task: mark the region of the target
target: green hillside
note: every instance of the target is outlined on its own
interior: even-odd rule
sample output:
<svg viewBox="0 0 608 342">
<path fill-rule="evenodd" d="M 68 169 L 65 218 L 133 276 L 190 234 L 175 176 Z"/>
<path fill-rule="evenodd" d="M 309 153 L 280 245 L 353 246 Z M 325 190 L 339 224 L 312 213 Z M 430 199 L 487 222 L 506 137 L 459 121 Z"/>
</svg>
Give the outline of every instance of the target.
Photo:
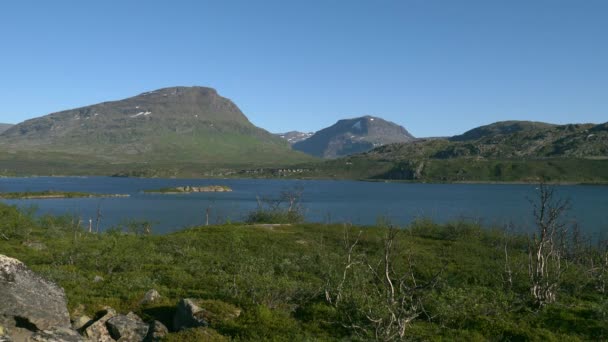
<svg viewBox="0 0 608 342">
<path fill-rule="evenodd" d="M 29 164 L 41 171 L 51 171 L 46 166 L 54 163 L 65 172 L 70 173 L 86 165 L 92 170 L 121 169 L 110 165 L 124 165 L 128 168 L 144 167 L 149 164 L 151 169 L 164 168 L 169 164 L 178 169 L 184 164 L 196 164 L 203 168 L 225 166 L 289 164 L 313 159 L 303 154 L 292 151 L 287 142 L 252 124 L 233 102 L 220 96 L 214 89 L 199 87 L 172 87 L 145 93 L 124 100 L 108 102 L 60 112 L 29 120 L 8 129 L 0 135 L 0 160 L 10 168 L 17 169 L 10 161 Z"/>
<path fill-rule="evenodd" d="M 462 181 L 467 182 L 483 181 L 502 182 L 533 182 L 541 178 L 562 182 L 578 182 L 601 183 L 608 182 L 608 124 L 584 124 L 556 125 L 528 122 L 502 122 L 474 129 L 462 135 L 447 139 L 421 139 L 408 143 L 401 143 L 382 146 L 368 152 L 318 164 L 310 164 L 303 167 L 309 170 L 303 177 L 313 177 L 377 179 L 440 182 Z"/>
</svg>

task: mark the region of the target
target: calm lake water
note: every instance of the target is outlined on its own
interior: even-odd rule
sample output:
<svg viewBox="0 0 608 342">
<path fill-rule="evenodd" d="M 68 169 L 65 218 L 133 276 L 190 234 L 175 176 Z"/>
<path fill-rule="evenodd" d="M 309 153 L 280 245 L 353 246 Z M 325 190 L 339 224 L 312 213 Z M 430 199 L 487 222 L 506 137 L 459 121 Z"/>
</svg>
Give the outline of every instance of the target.
<svg viewBox="0 0 608 342">
<path fill-rule="evenodd" d="M 299 187 L 303 189 L 303 205 L 307 220 L 318 222 L 350 222 L 356 224 L 373 224 L 381 217 L 389 218 L 391 222 L 404 225 L 417 218 L 427 217 L 440 222 L 462 219 L 479 221 L 486 225 L 504 225 L 512 222 L 520 231 L 532 226 L 532 211 L 529 199 L 535 198 L 538 190 L 532 185 L 458 184 L 419 184 L 316 180 L 312 181 L 236 179 L 154 179 L 91 177 L 36 177 L 32 178 L 0 178 L 0 192 L 53 190 L 116 194 L 130 194 L 129 198 L 106 198 L 27 200 L 4 200 L 4 202 L 22 207 L 36 206 L 38 214 L 72 214 L 82 218 L 84 224 L 88 225 L 89 218 L 95 220 L 97 208 L 101 208 L 102 215 L 101 228 L 105 229 L 131 220 L 146 220 L 152 222 L 154 233 L 164 233 L 190 226 L 204 224 L 205 212 L 209 206 L 211 223 L 220 223 L 228 221 L 242 221 L 248 212 L 257 207 L 256 197 L 276 197 L 283 191 Z M 608 235 L 608 186 L 558 186 L 556 192 L 561 197 L 570 199 L 572 207 L 568 215 L 569 220 L 576 220 L 586 233 L 597 237 Z M 234 192 L 224 193 L 197 193 L 177 195 L 145 194 L 141 191 L 187 185 L 197 186 L 212 185 L 228 185 Z"/>
</svg>

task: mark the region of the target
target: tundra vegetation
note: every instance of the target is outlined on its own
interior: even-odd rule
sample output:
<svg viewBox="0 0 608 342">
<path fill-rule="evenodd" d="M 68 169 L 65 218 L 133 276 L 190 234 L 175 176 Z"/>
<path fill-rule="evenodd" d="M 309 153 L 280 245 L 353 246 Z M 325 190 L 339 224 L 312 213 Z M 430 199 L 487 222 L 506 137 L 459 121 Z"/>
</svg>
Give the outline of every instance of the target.
<svg viewBox="0 0 608 342">
<path fill-rule="evenodd" d="M 133 311 L 146 320 L 158 320 L 171 329 L 177 303 L 183 298 L 196 298 L 205 308 L 209 326 L 169 333 L 168 340 L 184 341 L 265 340 L 554 340 L 608 340 L 608 246 L 606 241 L 584 239 L 576 228 L 565 226 L 562 215 L 568 206 L 543 184 L 533 204 L 537 223 L 533 234 L 515 234 L 512 229 L 484 227 L 469 222 L 435 223 L 429 220 L 419 220 L 406 227 L 397 227 L 383 219 L 373 226 L 360 227 L 347 224 L 313 224 L 291 219 L 299 210 L 299 195 L 280 196 L 279 204 L 261 200 L 257 213 L 249 216 L 249 222 L 196 227 L 165 235 L 154 235 L 143 225 L 110 229 L 101 233 L 88 233 L 70 216 L 36 216 L 33 211 L 0 204 L 0 253 L 19 259 L 35 271 L 56 282 L 66 290 L 71 314 L 84 312 L 92 317 L 106 305 L 122 313 Z M 156 289 L 162 296 L 151 304 L 140 301 L 149 289 Z M 276 224 L 259 224 L 269 220 Z"/>
</svg>

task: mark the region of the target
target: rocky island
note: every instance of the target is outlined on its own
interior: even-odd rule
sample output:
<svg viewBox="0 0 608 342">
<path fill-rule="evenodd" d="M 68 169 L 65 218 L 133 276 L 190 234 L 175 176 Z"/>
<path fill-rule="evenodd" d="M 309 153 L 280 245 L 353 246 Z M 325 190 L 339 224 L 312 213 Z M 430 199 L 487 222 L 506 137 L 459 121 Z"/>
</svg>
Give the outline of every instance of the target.
<svg viewBox="0 0 608 342">
<path fill-rule="evenodd" d="M 185 186 L 169 188 L 163 188 L 156 190 L 148 190 L 144 191 L 145 193 L 158 194 L 183 194 L 187 193 L 210 192 L 231 192 L 232 190 L 229 186 L 215 185 L 210 185 L 208 186 Z"/>
</svg>

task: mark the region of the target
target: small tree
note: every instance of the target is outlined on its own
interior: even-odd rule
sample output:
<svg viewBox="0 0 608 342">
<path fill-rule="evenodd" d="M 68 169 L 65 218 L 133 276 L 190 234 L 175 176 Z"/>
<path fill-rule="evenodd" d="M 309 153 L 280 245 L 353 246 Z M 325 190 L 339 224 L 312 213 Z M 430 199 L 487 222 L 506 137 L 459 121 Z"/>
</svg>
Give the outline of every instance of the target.
<svg viewBox="0 0 608 342">
<path fill-rule="evenodd" d="M 303 210 L 301 205 L 301 201 L 303 192 L 302 188 L 297 187 L 293 189 L 282 191 L 278 198 L 263 198 L 257 197 L 257 208 L 248 214 L 246 220 L 247 223 L 266 223 L 270 224 L 291 223 L 298 223 L 304 220 Z"/>
<path fill-rule="evenodd" d="M 326 289 L 326 300 L 342 311 L 346 316 L 343 326 L 350 329 L 362 338 L 373 338 L 378 341 L 391 341 L 405 338 L 409 324 L 425 312 L 422 302 L 423 295 L 435 286 L 439 272 L 428 282 L 419 282 L 414 271 L 414 265 L 409 255 L 402 253 L 403 249 L 398 246 L 403 231 L 389 224 L 382 239 L 380 255 L 375 257 L 368 258 L 363 254 L 355 251 L 360 241 L 361 233 L 355 239 L 345 228 L 344 245 L 346 256 L 344 271 L 337 280 L 337 287 L 332 293 Z"/>
<path fill-rule="evenodd" d="M 570 206 L 569 201 L 556 198 L 554 188 L 542 182 L 538 186 L 539 192 L 538 199 L 533 204 L 533 213 L 535 220 L 536 230 L 530 239 L 528 245 L 530 290 L 535 304 L 539 307 L 556 301 L 557 292 L 564 269 L 563 261 L 568 228 L 564 222 L 563 217 Z"/>
</svg>

